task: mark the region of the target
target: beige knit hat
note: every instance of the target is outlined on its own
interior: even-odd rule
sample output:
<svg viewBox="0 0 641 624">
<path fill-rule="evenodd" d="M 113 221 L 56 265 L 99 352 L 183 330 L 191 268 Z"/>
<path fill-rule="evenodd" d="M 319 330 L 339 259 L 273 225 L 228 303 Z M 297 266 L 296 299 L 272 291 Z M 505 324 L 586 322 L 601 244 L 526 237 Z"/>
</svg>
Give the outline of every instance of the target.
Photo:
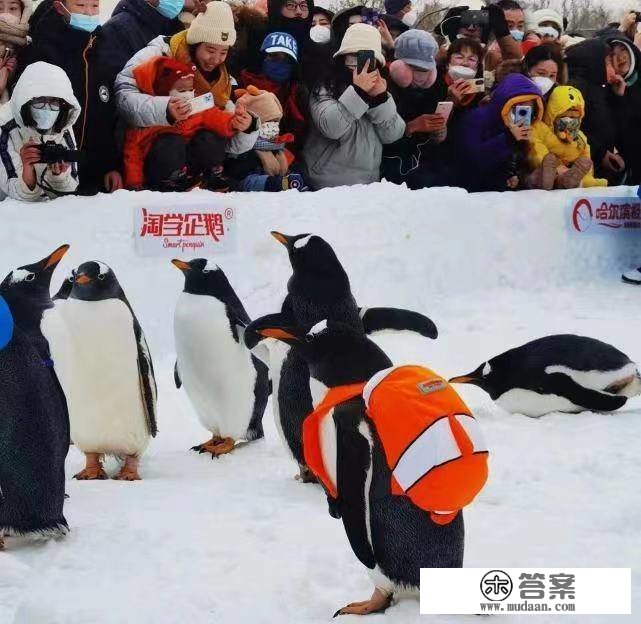
<svg viewBox="0 0 641 624">
<path fill-rule="evenodd" d="M 360 51 L 365 51 L 370 50 L 374 52 L 376 59 L 381 66 L 385 66 L 385 58 L 382 52 L 381 37 L 379 31 L 373 26 L 362 23 L 356 23 L 349 27 L 344 36 L 339 50 L 334 54 L 334 58 L 348 54 L 355 54 Z"/>
<path fill-rule="evenodd" d="M 196 44 L 205 43 L 232 47 L 236 41 L 236 33 L 234 24 L 234 20 L 231 8 L 227 3 L 215 0 L 207 5 L 205 12 L 196 16 L 187 30 L 187 43 L 191 45 Z"/>
</svg>

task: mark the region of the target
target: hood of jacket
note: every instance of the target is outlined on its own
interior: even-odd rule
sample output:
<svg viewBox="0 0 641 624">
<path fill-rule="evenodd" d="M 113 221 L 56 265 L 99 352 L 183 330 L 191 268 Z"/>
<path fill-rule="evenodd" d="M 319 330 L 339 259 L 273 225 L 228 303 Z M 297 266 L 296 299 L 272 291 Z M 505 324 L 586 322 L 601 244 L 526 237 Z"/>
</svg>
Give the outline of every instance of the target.
<svg viewBox="0 0 641 624">
<path fill-rule="evenodd" d="M 157 56 L 137 66 L 133 70 L 133 74 L 140 92 L 150 95 L 160 95 L 155 92 L 154 84 L 161 71 L 167 66 L 171 66 L 177 62 L 172 57 L 164 56 Z M 193 66 L 194 74 L 197 68 Z"/>
<path fill-rule="evenodd" d="M 608 52 L 606 40 L 602 39 L 589 39 L 567 48 L 566 54 L 566 58 L 569 74 L 571 78 L 579 77 L 595 85 L 604 85 L 607 81 L 605 60 Z"/>
<path fill-rule="evenodd" d="M 22 116 L 22 107 L 32 99 L 40 97 L 55 97 L 67 102 L 70 108 L 63 130 L 70 129 L 79 117 L 81 110 L 80 104 L 73 93 L 72 86 L 66 74 L 60 67 L 40 61 L 27 66 L 15 86 L 10 102 L 11 110 L 14 118 L 20 127 L 24 127 L 24 122 Z"/>
<path fill-rule="evenodd" d="M 299 46 L 303 45 L 309 37 L 309 31 L 311 27 L 313 15 L 314 4 L 314 0 L 307 0 L 309 10 L 307 18 L 301 22 L 295 19 L 287 18 L 281 15 L 281 9 L 287 0 L 268 0 L 268 26 L 270 30 L 274 31 L 276 30 L 286 32 L 296 38 Z"/>
<path fill-rule="evenodd" d="M 577 109 L 580 113 L 580 119 L 582 120 L 585 114 L 585 102 L 583 96 L 579 90 L 571 86 L 557 86 L 552 90 L 548 100 L 543 118 L 543 122 L 548 126 L 552 128 L 556 119 L 561 116 L 567 111 L 571 109 Z"/>
<path fill-rule="evenodd" d="M 631 57 L 631 68 L 628 76 L 623 76 L 627 80 L 633 77 L 635 73 L 638 73 L 641 68 L 641 50 L 626 36 L 622 33 L 606 35 L 603 39 L 608 47 L 616 43 L 620 44 L 626 47 Z"/>
<path fill-rule="evenodd" d="M 502 80 L 492 94 L 488 107 L 492 112 L 493 117 L 499 122 L 508 123 L 508 116 L 511 108 L 517 104 L 534 100 L 537 102 L 537 109 L 532 120 L 533 123 L 542 119 L 544 109 L 542 95 L 540 90 L 533 81 L 523 74 L 509 74 Z"/>
</svg>

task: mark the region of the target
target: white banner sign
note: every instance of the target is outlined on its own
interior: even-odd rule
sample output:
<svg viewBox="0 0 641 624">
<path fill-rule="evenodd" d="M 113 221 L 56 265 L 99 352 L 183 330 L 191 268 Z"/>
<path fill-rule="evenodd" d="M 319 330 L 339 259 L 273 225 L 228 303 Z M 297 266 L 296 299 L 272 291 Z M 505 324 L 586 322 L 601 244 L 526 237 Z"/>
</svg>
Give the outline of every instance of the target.
<svg viewBox="0 0 641 624">
<path fill-rule="evenodd" d="M 232 208 L 226 207 L 219 202 L 203 203 L 192 205 L 149 207 L 134 207 L 134 235 L 136 252 L 143 256 L 161 256 L 170 258 L 190 256 L 211 257 L 235 252 L 237 247 L 237 222 L 235 212 Z"/>
<path fill-rule="evenodd" d="M 623 196 L 619 197 L 611 196 L 609 197 L 579 197 L 572 200 L 569 213 L 570 217 L 568 222 L 570 230 L 575 233 L 586 234 L 605 234 L 626 232 L 640 234 L 641 230 L 641 199 L 637 197 Z"/>
<path fill-rule="evenodd" d="M 421 570 L 420 614 L 493 614 L 497 615 L 556 614 L 631 614 L 631 568 L 434 568 Z"/>
</svg>

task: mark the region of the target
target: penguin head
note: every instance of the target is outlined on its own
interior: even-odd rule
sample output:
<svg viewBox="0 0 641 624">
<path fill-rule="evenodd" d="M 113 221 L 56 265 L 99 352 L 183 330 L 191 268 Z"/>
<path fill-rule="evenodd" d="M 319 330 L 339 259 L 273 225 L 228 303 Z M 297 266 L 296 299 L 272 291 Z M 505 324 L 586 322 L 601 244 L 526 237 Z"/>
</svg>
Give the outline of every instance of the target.
<svg viewBox="0 0 641 624">
<path fill-rule="evenodd" d="M 501 395 L 503 391 L 504 380 L 497 362 L 493 360 L 489 360 L 482 364 L 473 371 L 467 374 L 451 378 L 448 383 L 468 384 L 475 385 L 486 391 L 494 398 Z"/>
<path fill-rule="evenodd" d="M 234 292 L 223 270 L 217 265 L 212 262 L 202 258 L 198 258 L 187 262 L 177 259 L 171 260 L 172 264 L 182 271 L 185 281 L 184 292 L 192 294 L 212 296 L 225 303 Z"/>
<path fill-rule="evenodd" d="M 336 295 L 343 294 L 346 288 L 349 292 L 349 281 L 347 275 L 331 245 L 320 237 L 312 234 L 286 235 L 272 230 L 272 235 L 275 239 L 286 247 L 293 271 L 293 281 L 290 285 L 290 293 L 292 289 L 308 293 L 321 290 L 321 294 Z"/>
<path fill-rule="evenodd" d="M 366 381 L 377 372 L 391 366 L 391 362 L 385 353 L 363 333 L 356 330 L 349 325 L 331 320 L 324 320 L 318 323 L 298 326 L 278 327 L 258 321 L 249 325 L 245 332 L 245 340 L 248 345 L 252 340 L 251 334 L 257 334 L 263 338 L 272 338 L 289 344 L 296 353 L 307 362 L 311 376 L 329 387 Z"/>
<path fill-rule="evenodd" d="M 19 308 L 43 308 L 51 307 L 50 286 L 53 273 L 70 247 L 66 244 L 59 247 L 50 254 L 38 262 L 16 268 L 8 274 L 0 285 L 0 294 L 4 296 L 15 317 L 21 316 Z"/>
<path fill-rule="evenodd" d="M 122 289 L 112 269 L 107 265 L 101 262 L 95 261 L 90 261 L 82 264 L 72 273 L 73 283 L 69 297 L 75 299 L 86 301 L 98 301 L 110 299 L 118 299 L 122 297 Z"/>
</svg>

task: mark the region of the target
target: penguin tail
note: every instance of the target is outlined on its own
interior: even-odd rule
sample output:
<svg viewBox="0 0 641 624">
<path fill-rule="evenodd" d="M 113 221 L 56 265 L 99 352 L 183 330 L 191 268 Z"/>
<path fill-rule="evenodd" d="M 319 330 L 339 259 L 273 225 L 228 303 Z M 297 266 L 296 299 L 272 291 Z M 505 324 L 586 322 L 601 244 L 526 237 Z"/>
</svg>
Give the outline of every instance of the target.
<svg viewBox="0 0 641 624">
<path fill-rule="evenodd" d="M 66 519 L 62 518 L 60 520 L 41 524 L 41 525 L 31 527 L 27 525 L 21 526 L 12 526 L 6 525 L 0 526 L 0 535 L 7 537 L 24 537 L 32 541 L 47 540 L 52 538 L 57 539 L 66 536 L 70 531 Z"/>
</svg>

